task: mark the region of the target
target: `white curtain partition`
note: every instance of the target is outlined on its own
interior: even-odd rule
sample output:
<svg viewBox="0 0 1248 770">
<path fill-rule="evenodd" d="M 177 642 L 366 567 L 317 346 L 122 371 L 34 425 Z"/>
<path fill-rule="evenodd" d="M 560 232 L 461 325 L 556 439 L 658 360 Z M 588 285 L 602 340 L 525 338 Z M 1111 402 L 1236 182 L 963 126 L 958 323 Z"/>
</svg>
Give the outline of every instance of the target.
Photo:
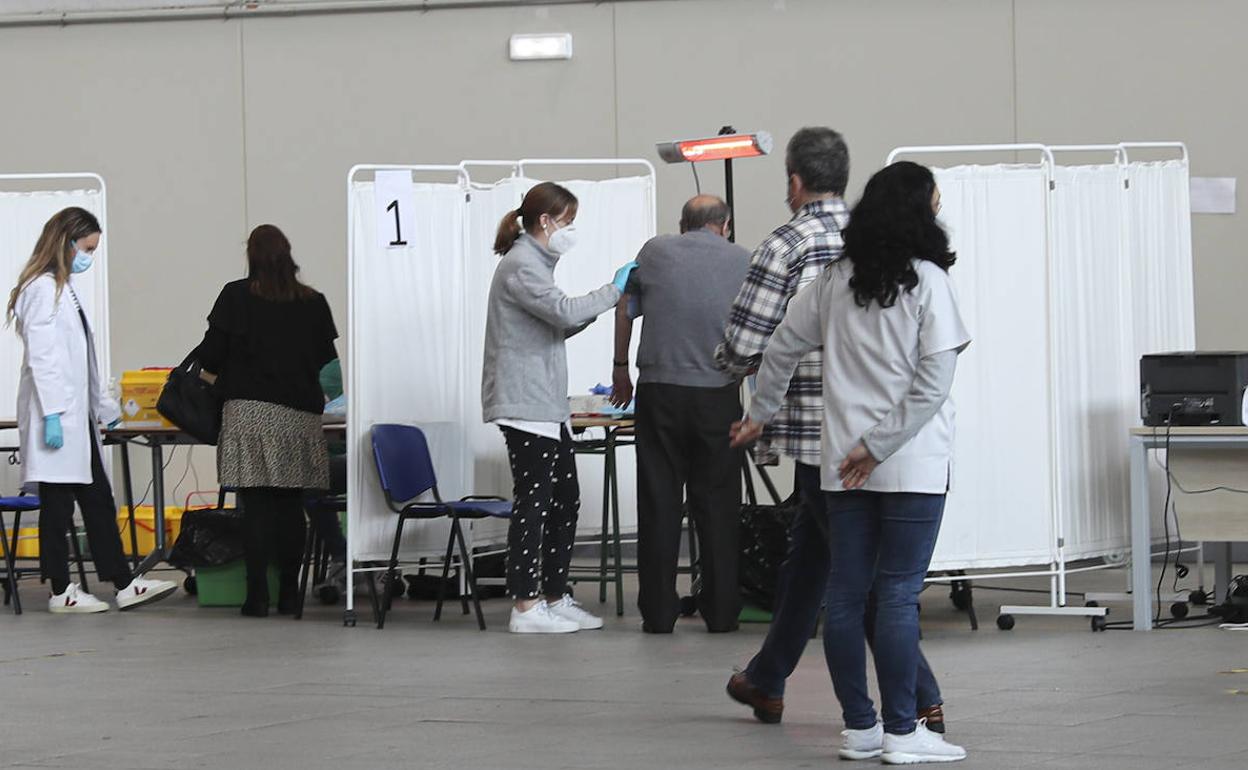
<svg viewBox="0 0 1248 770">
<path fill-rule="evenodd" d="M 414 183 L 416 227 L 406 249 L 384 249 L 378 244 L 372 182 L 350 183 L 350 216 L 352 221 L 350 407 L 352 458 L 349 486 L 351 551 L 356 561 L 388 558 L 395 522 L 379 489 L 367 428 L 382 421 L 417 424 L 429 434 L 441 492 L 448 499 L 472 493 L 511 496 L 511 480 L 503 440 L 497 429 L 482 423 L 479 399 L 487 297 L 497 258 L 491 251 L 497 226 L 505 212 L 515 209 L 537 180 L 513 175 L 494 185 L 472 184 L 465 169 L 454 182 Z M 561 182 L 577 195 L 579 246 L 561 260 L 555 277 L 566 293 L 582 293 L 608 282 L 617 267 L 632 258 L 655 230 L 653 176 Z M 610 383 L 613 320 L 607 313 L 569 343 L 569 394 L 585 393 L 598 382 Z M 599 456 L 579 459 L 582 491 L 581 533 L 597 532 L 601 516 L 603 462 Z M 405 560 L 442 557 L 448 531 L 444 522 L 409 523 L 401 551 Z M 635 524 L 632 452 L 620 451 L 622 527 Z M 476 546 L 503 542 L 506 521 L 475 522 L 471 539 Z"/>
<path fill-rule="evenodd" d="M 78 206 L 94 213 L 104 229 L 93 269 L 84 275 L 72 278 L 74 288 L 88 310 L 94 329 L 98 356 L 104 372 L 110 372 L 107 291 L 108 260 L 107 248 L 108 238 L 103 181 L 91 174 L 61 176 L 39 175 L 28 176 L 0 175 L 0 185 L 10 182 L 34 183 L 51 186 L 62 180 L 65 184 L 81 184 L 88 178 L 94 180 L 99 189 L 84 189 L 29 192 L 0 192 L 0 295 L 5 306 L 22 268 L 30 257 L 44 225 L 55 213 L 67 207 Z M 16 403 L 23 347 L 14 327 L 0 329 L 0 420 L 16 420 Z M 0 461 L 0 494 L 12 495 L 17 493 L 20 482 L 20 469 Z M 0 434 L 0 445 L 17 446 L 16 430 Z"/>
<path fill-rule="evenodd" d="M 959 259 L 952 273 L 974 342 L 961 359 L 953 397 L 959 410 L 952 490 L 932 567 L 939 570 L 1061 565 L 1067 560 L 1106 556 L 1124 551 L 1128 541 L 1128 429 L 1139 422 L 1138 359 L 1143 353 L 1193 348 L 1194 336 L 1187 162 L 1181 161 L 1095 165 L 977 165 L 935 170 L 942 193 L 942 216 Z M 1160 501 L 1154 530 L 1161 530 Z"/>
</svg>

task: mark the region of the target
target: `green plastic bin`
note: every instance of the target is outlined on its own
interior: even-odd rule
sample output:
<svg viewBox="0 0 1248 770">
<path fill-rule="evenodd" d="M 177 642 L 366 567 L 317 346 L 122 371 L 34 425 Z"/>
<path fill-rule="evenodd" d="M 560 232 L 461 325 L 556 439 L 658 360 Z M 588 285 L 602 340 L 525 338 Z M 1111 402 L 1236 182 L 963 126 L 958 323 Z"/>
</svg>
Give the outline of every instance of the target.
<svg viewBox="0 0 1248 770">
<path fill-rule="evenodd" d="M 238 560 L 222 566 L 196 568 L 195 575 L 198 603 L 202 607 L 242 607 L 246 596 L 246 572 L 244 560 Z M 268 571 L 269 597 L 271 606 L 276 602 L 278 591 L 278 571 L 271 566 Z"/>
</svg>

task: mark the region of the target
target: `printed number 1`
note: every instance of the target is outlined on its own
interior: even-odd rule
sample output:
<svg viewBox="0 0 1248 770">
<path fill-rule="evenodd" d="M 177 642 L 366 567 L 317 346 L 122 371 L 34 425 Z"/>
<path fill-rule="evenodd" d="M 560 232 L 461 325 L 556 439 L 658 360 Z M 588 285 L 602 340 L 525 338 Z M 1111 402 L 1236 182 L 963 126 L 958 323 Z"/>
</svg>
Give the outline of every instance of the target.
<svg viewBox="0 0 1248 770">
<path fill-rule="evenodd" d="M 398 201 L 394 199 L 385 211 L 393 210 L 395 222 L 395 239 L 391 241 L 389 245 L 394 246 L 404 246 L 408 244 L 402 237 L 401 231 L 400 216 Z"/>
</svg>

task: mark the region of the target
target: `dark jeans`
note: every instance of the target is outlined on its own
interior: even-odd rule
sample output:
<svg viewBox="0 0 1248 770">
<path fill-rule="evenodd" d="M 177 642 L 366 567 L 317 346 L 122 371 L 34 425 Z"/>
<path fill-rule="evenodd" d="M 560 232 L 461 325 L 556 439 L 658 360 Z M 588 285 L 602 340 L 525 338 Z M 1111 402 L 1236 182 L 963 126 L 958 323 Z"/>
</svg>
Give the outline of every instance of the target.
<svg viewBox="0 0 1248 770">
<path fill-rule="evenodd" d="M 738 575 L 742 453 L 729 447 L 729 428 L 742 414 L 737 384 L 719 388 L 689 387 L 648 382 L 637 388 L 636 446 L 638 469 L 638 552 L 639 606 L 647 632 L 670 633 L 681 611 L 676 583 L 685 500 L 698 537 L 701 586 L 697 596 L 698 609 L 709 631 L 722 632 L 737 630 L 741 603 Z"/>
<path fill-rule="evenodd" d="M 49 581 L 54 594 L 62 594 L 70 583 L 68 534 L 76 501 L 81 511 L 91 553 L 99 579 L 110 582 L 119 590 L 129 585 L 132 580 L 132 574 L 124 554 L 116 519 L 117 514 L 111 485 L 104 470 L 96 437 L 91 431 L 91 457 L 92 483 L 86 484 L 39 483 L 40 506 L 39 527 L 40 565 L 43 578 Z"/>
<path fill-rule="evenodd" d="M 882 703 L 882 716 L 885 732 L 898 735 L 914 732 L 917 706 L 916 681 L 922 656 L 919 647 L 919 597 L 938 534 L 945 502 L 945 495 L 856 491 L 825 493 L 828 533 L 832 562 L 827 586 L 824 642 L 826 658 L 847 729 L 866 729 L 876 724 L 876 714 L 867 686 L 864 632 L 868 596 L 874 588 L 877 604 L 875 616 L 874 658 Z"/>
<path fill-rule="evenodd" d="M 540 596 L 559 597 L 566 593 L 569 569 L 576 533 L 580 501 L 579 483 L 571 438 L 564 428 L 558 441 L 504 426 L 502 430 L 506 440 L 513 479 L 513 515 L 509 526 L 507 565 L 507 591 L 515 599 L 532 599 Z"/>
<path fill-rule="evenodd" d="M 344 562 L 346 558 L 347 544 L 342 528 L 338 511 L 332 506 L 323 505 L 326 494 L 318 490 L 304 492 L 304 504 L 309 524 L 324 543 L 332 559 Z M 331 455 L 329 459 L 330 483 L 329 497 L 336 497 L 346 494 L 347 459 L 345 455 Z"/>
<path fill-rule="evenodd" d="M 790 530 L 790 549 L 781 569 L 777 589 L 777 603 L 773 610 L 773 619 L 763 646 L 746 668 L 747 677 L 752 684 L 771 697 L 783 697 L 787 677 L 794 671 L 815 628 L 819 610 L 824 603 L 831 560 L 823 525 L 815 517 L 824 514 L 824 494 L 820 487 L 820 468 L 798 463 L 794 482 L 803 503 Z M 942 697 L 930 665 L 919 652 L 916 689 L 918 708 L 925 708 L 942 703 Z M 867 643 L 872 644 L 875 627 L 874 622 L 865 624 Z M 872 595 L 867 610 L 868 617 L 874 608 Z"/>
</svg>

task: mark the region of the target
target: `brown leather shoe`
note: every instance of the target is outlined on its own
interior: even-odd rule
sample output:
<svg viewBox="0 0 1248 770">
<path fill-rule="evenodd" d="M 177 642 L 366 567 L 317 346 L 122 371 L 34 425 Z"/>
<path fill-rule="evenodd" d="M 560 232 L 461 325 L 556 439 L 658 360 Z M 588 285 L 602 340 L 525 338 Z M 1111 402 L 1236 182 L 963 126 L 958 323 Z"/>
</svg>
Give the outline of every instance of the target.
<svg viewBox="0 0 1248 770">
<path fill-rule="evenodd" d="M 926 725 L 927 729 L 935 733 L 944 734 L 946 729 L 945 727 L 943 711 L 941 703 L 940 704 L 918 710 L 917 717 L 920 720 L 926 720 Z"/>
<path fill-rule="evenodd" d="M 761 722 L 767 724 L 777 724 L 781 722 L 784 706 L 782 697 L 768 697 L 758 690 L 754 685 L 750 683 L 744 672 L 736 672 L 730 679 L 726 688 L 728 695 L 734 700 L 753 709 L 754 716 Z"/>
</svg>

